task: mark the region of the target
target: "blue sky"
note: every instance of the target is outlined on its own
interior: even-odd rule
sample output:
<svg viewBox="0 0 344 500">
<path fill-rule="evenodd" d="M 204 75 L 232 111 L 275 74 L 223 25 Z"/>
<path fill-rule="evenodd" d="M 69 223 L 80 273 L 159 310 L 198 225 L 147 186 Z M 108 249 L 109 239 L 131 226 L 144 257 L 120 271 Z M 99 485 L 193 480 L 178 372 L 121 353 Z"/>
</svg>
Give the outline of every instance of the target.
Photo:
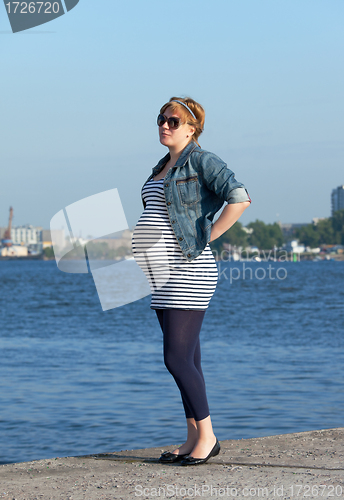
<svg viewBox="0 0 344 500">
<path fill-rule="evenodd" d="M 201 146 L 221 157 L 248 188 L 253 202 L 241 219 L 244 224 L 256 219 L 272 222 L 310 222 L 312 218 L 330 216 L 330 191 L 344 182 L 344 59 L 343 0 L 293 0 L 226 0 L 175 2 L 148 1 L 82 0 L 67 15 L 28 31 L 12 34 L 4 6 L 0 9 L 1 119 L 1 139 L 0 226 L 6 226 L 10 204 L 14 209 L 14 225 L 29 223 L 48 228 L 51 217 L 62 208 L 85 197 L 116 187 L 119 191 L 129 225 L 134 226 L 142 211 L 140 188 L 166 150 L 158 141 L 156 118 L 159 108 L 173 95 L 190 96 L 199 101 L 206 110 L 205 132 L 200 139 Z"/>
</svg>

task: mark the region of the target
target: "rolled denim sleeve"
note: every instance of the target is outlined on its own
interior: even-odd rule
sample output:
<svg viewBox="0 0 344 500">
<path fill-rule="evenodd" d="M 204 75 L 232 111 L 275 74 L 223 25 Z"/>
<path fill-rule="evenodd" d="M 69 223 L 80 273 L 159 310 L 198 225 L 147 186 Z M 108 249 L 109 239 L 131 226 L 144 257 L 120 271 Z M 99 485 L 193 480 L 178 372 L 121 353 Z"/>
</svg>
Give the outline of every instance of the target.
<svg viewBox="0 0 344 500">
<path fill-rule="evenodd" d="M 230 193 L 230 197 L 227 201 L 228 204 L 232 204 L 249 201 L 251 204 L 251 199 L 246 188 L 241 187 L 233 189 Z"/>
<path fill-rule="evenodd" d="M 237 203 L 251 200 L 245 187 L 242 183 L 236 180 L 234 172 L 229 169 L 224 161 L 212 153 L 206 151 L 200 156 L 199 169 L 204 182 L 209 189 L 215 192 L 215 193 L 223 202 L 227 202 L 229 204 Z"/>
</svg>

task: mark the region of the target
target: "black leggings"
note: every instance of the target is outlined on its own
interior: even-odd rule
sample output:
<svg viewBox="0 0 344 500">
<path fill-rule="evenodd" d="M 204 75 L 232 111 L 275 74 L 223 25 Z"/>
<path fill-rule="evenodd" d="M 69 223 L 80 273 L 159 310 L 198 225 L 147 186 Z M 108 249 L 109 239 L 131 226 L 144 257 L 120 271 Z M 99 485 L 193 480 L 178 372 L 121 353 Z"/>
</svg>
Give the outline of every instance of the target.
<svg viewBox="0 0 344 500">
<path fill-rule="evenodd" d="M 209 416 L 209 409 L 206 394 L 205 383 L 201 367 L 201 353 L 199 336 L 205 311 L 177 309 L 157 309 L 156 312 L 163 334 L 164 344 L 164 361 L 167 368 L 174 378 L 180 390 L 186 418 L 193 418 L 198 421 L 203 419 Z"/>
</svg>

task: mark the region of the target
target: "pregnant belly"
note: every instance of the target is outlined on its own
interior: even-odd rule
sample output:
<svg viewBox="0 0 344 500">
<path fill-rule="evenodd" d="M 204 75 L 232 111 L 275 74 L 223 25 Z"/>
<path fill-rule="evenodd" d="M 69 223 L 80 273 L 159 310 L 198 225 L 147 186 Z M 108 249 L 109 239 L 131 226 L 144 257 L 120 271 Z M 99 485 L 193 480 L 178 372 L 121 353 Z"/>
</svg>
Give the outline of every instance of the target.
<svg viewBox="0 0 344 500">
<path fill-rule="evenodd" d="M 169 264 L 169 259 L 167 254 L 167 250 L 162 230 L 155 225 L 148 224 L 140 219 L 134 230 L 132 240 L 132 250 L 134 259 L 146 276 L 151 287 L 152 293 L 162 287 L 167 282 L 170 277 Z"/>
</svg>

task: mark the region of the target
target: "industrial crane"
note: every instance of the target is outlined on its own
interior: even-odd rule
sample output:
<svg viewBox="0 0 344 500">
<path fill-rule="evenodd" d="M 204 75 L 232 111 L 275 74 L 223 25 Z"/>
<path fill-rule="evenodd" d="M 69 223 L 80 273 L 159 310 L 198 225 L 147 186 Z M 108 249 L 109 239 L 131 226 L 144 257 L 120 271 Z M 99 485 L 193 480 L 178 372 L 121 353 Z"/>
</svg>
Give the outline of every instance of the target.
<svg viewBox="0 0 344 500">
<path fill-rule="evenodd" d="M 11 230 L 13 214 L 13 209 L 14 208 L 10 207 L 10 210 L 8 227 L 5 232 L 2 240 L 1 241 L 2 245 L 5 247 L 11 247 L 13 244 L 11 237 Z"/>
</svg>

